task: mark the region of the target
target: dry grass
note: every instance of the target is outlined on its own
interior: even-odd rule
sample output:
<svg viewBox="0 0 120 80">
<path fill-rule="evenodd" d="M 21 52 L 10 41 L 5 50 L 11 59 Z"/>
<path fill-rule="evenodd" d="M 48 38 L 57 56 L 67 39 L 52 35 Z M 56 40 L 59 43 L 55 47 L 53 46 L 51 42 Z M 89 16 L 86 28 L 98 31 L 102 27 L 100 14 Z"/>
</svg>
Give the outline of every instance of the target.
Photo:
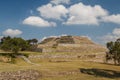
<svg viewBox="0 0 120 80">
<path fill-rule="evenodd" d="M 38 65 L 33 65 L 25 63 L 22 59 L 17 59 L 16 62 L 16 64 L 4 63 L 0 62 L 0 71 L 14 71 L 18 70 L 33 69 L 38 70 L 42 73 L 43 77 L 39 79 L 42 80 L 120 80 L 120 76 L 116 76 L 114 75 L 117 75 L 117 71 L 120 74 L 120 68 L 119 66 L 110 65 L 106 64 L 103 64 L 91 62 L 87 62 L 78 60 L 66 61 L 64 63 L 64 60 L 65 60 L 67 59 L 61 59 L 62 60 L 63 60 L 63 61 L 59 62 L 51 62 L 50 59 L 31 59 L 31 61 L 37 64 L 40 64 Z M 115 71 L 116 73 L 112 75 L 113 77 L 109 74 L 107 73 L 114 73 Z M 102 73 L 107 75 L 108 76 L 101 75 Z M 53 60 L 59 60 L 59 61 L 61 60 L 59 59 L 55 59 Z M 83 70 L 83 73 L 80 71 Z M 110 71 L 107 71 L 108 70 Z M 93 74 L 90 74 L 91 73 Z"/>
<path fill-rule="evenodd" d="M 16 63 L 14 64 L 8 63 L 4 63 L 0 62 L 0 72 L 7 71 L 14 71 L 19 70 L 34 69 L 40 71 L 42 74 L 42 78 L 39 79 L 42 80 L 120 80 L 120 66 L 116 66 L 107 64 L 98 63 L 87 61 L 80 61 L 82 60 L 75 58 L 77 59 L 69 59 L 63 58 L 59 59 L 61 58 L 55 59 L 39 59 L 37 58 L 29 59 L 33 62 L 37 64 L 40 64 L 38 65 L 33 65 L 29 64 L 22 60 L 23 59 L 18 58 L 17 60 L 16 58 Z M 41 54 L 43 53 L 33 52 L 22 52 L 20 53 L 32 54 L 36 55 L 37 54 Z M 67 53 L 50 53 L 53 54 L 69 54 Z"/>
</svg>

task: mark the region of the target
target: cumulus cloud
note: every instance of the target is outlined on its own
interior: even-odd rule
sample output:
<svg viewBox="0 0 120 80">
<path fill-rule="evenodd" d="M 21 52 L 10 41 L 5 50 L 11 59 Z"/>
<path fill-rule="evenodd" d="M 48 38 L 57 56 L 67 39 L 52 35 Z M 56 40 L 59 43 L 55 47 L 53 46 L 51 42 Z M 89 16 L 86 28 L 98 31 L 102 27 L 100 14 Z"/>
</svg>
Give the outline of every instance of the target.
<svg viewBox="0 0 120 80">
<path fill-rule="evenodd" d="M 42 6 L 37 8 L 37 11 L 39 11 L 42 17 L 46 18 L 57 19 L 59 20 L 63 18 L 61 17 L 66 17 L 66 15 L 68 12 L 68 11 L 65 6 L 61 5 L 57 5 L 53 6 L 52 4 L 46 4 L 48 5 L 44 5 Z"/>
<path fill-rule="evenodd" d="M 14 37 L 19 35 L 22 34 L 22 31 L 21 31 L 17 29 L 8 29 L 2 32 L 4 33 L 1 33 L 5 36 L 10 36 Z"/>
<path fill-rule="evenodd" d="M 104 43 L 111 41 L 115 41 L 116 39 L 120 38 L 120 28 L 116 28 L 111 32 L 113 33 L 110 33 L 101 37 L 100 40 Z"/>
<path fill-rule="evenodd" d="M 106 16 L 102 18 L 102 21 L 106 22 L 110 22 L 118 24 L 120 24 L 120 14 L 116 14 L 118 15 L 112 15 Z"/>
<path fill-rule="evenodd" d="M 57 5 L 58 4 L 69 4 L 70 2 L 70 0 L 51 0 L 51 4 L 52 3 Z"/>
<path fill-rule="evenodd" d="M 45 20 L 40 17 L 35 16 L 31 16 L 27 18 L 23 21 L 23 24 L 34 26 L 39 27 L 52 27 L 56 26 L 56 23 L 54 22 L 49 22 Z"/>
<path fill-rule="evenodd" d="M 108 15 L 108 14 L 107 10 L 103 9 L 100 5 L 91 6 L 89 5 L 85 5 L 82 3 L 77 3 L 79 4 L 75 4 L 71 6 L 68 10 L 69 10 L 69 17 L 67 21 L 68 22 L 63 23 L 68 25 L 75 24 L 83 24 L 92 25 L 90 24 L 94 25 L 98 25 L 99 23 L 99 18 L 103 17 L 104 16 Z"/>
<path fill-rule="evenodd" d="M 108 22 L 113 23 L 120 24 L 120 14 L 112 15 L 110 15 L 108 11 L 101 6 L 99 5 L 93 5 L 95 6 L 87 5 L 83 4 L 82 2 L 74 4 L 68 7 L 65 7 L 65 5 L 61 5 L 60 3 L 68 3 L 71 1 L 69 0 L 51 0 L 50 3 L 47 4 L 39 7 L 38 6 L 37 10 L 40 14 L 40 17 L 38 16 L 31 16 L 25 19 L 23 22 L 23 24 L 31 25 L 34 26 L 41 27 L 56 26 L 56 23 L 54 22 L 50 22 L 46 20 L 51 20 L 55 21 L 56 20 L 60 20 L 62 24 L 69 25 L 98 25 L 103 22 L 107 23 Z M 31 9 L 31 15 L 33 14 L 33 12 Z M 56 4 L 58 5 L 53 5 Z"/>
</svg>

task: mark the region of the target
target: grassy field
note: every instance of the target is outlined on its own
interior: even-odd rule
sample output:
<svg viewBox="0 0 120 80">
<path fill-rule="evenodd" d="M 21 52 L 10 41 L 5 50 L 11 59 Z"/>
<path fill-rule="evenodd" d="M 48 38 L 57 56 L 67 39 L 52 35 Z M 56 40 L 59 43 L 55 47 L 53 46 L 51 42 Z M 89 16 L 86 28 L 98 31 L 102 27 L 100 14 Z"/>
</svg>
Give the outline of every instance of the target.
<svg viewBox="0 0 120 80">
<path fill-rule="evenodd" d="M 53 61 L 53 62 L 49 59 L 29 59 L 33 62 L 37 64 L 38 65 L 32 65 L 27 63 L 21 59 L 19 58 L 20 59 L 16 59 L 16 64 L 4 63 L 0 62 L 0 72 L 7 71 L 12 71 L 21 70 L 32 69 L 39 70 L 41 72 L 42 76 L 40 79 L 41 80 L 120 80 L 120 66 L 116 66 L 112 65 L 99 63 L 89 62 L 78 60 L 67 61 L 63 62 L 65 61 L 60 61 L 60 60 L 59 58 L 59 62 L 57 62 Z M 58 60 L 57 58 L 56 61 Z"/>
</svg>

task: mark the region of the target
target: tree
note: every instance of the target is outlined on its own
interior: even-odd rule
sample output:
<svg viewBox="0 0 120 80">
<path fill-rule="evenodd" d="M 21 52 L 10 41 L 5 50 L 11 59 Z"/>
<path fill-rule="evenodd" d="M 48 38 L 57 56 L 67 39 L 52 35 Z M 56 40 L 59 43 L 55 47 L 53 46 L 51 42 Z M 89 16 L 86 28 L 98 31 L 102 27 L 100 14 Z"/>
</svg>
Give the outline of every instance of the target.
<svg viewBox="0 0 120 80">
<path fill-rule="evenodd" d="M 37 39 L 30 39 L 26 41 L 28 42 L 28 43 L 32 45 L 36 45 L 38 41 Z"/>
<path fill-rule="evenodd" d="M 5 37 L 4 36 L 1 40 L 0 44 L 1 44 L 6 40 L 10 40 L 12 38 L 9 36 Z"/>
<path fill-rule="evenodd" d="M 18 53 L 18 51 L 24 50 L 28 48 L 29 48 L 29 46 L 28 42 L 21 38 L 15 38 L 17 37 L 11 38 L 5 37 L 1 39 L 1 44 L 0 48 L 7 51 L 12 51 L 14 53 Z"/>
<path fill-rule="evenodd" d="M 11 38 L 10 36 L 6 36 L 8 37 L 3 37 L 1 40 L 0 44 L 0 48 L 6 51 L 10 50 L 11 48 L 10 47 L 10 43 L 9 45 Z"/>
<path fill-rule="evenodd" d="M 108 42 L 106 45 L 109 51 L 107 52 L 106 56 L 106 60 L 110 60 L 110 59 L 114 60 L 115 65 L 116 64 L 119 64 L 120 66 L 120 39 L 118 39 L 114 42 Z"/>
<path fill-rule="evenodd" d="M 37 45 L 38 40 L 36 39 L 28 39 L 30 40 L 25 40 L 29 43 L 30 47 L 29 50 L 32 51 L 36 51 Z"/>
</svg>

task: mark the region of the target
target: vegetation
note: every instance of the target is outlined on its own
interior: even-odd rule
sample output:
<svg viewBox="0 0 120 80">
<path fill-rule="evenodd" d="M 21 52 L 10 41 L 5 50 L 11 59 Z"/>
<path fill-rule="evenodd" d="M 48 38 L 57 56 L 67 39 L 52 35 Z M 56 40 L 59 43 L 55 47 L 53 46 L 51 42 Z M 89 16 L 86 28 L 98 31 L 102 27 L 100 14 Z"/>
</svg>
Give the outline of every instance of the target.
<svg viewBox="0 0 120 80">
<path fill-rule="evenodd" d="M 12 51 L 14 53 L 18 53 L 18 51 L 32 50 L 32 51 L 36 49 L 38 40 L 37 39 L 33 39 L 25 40 L 22 38 L 16 38 L 18 37 L 11 38 L 9 35 L 8 37 L 4 37 L 1 39 L 0 46 L 1 49 L 7 51 Z"/>
<path fill-rule="evenodd" d="M 37 39 L 28 39 L 30 40 L 26 40 L 29 44 L 34 45 L 36 45 L 38 41 Z"/>
<path fill-rule="evenodd" d="M 12 38 L 8 36 L 9 37 L 4 37 L 1 39 L 1 43 L 0 48 L 3 50 L 8 51 L 12 51 L 14 53 L 18 53 L 18 51 L 22 51 L 28 49 L 29 47 L 29 46 L 28 42 L 21 38 L 15 38 L 17 37 Z"/>
<path fill-rule="evenodd" d="M 1 56 L 0 61 L 3 62 L 15 63 L 15 60 L 16 56 L 21 55 L 28 57 L 29 54 L 24 53 L 23 51 L 34 50 L 36 49 L 37 41 L 38 43 L 37 39 L 23 40 L 25 39 L 15 37 L 13 38 L 9 36 L 5 37 L 4 36 L 1 40 L 0 45 L 0 49 L 4 50 L 2 51 L 0 51 L 0 58 Z"/>
<path fill-rule="evenodd" d="M 115 65 L 118 65 L 116 64 L 120 65 L 120 39 L 117 39 L 115 42 L 111 42 L 113 41 L 106 43 L 108 44 L 106 44 L 109 51 L 108 51 L 106 56 L 106 60 L 112 60 L 110 59 L 114 60 Z"/>
<path fill-rule="evenodd" d="M 30 40 L 25 40 L 27 41 L 29 45 L 29 49 L 27 50 L 31 51 L 35 51 L 37 47 L 38 40 L 36 39 L 28 39 Z"/>
</svg>

